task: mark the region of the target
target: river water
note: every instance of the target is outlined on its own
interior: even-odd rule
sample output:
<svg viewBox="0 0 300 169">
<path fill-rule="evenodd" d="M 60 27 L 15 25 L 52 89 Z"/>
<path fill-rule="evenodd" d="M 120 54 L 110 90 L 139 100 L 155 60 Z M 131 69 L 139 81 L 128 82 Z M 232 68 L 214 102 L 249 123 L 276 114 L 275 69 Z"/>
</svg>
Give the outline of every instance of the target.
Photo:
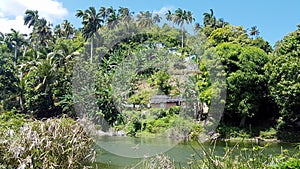
<svg viewBox="0 0 300 169">
<path fill-rule="evenodd" d="M 198 142 L 177 140 L 165 138 L 144 138 L 122 137 L 102 136 L 97 139 L 97 148 L 96 146 L 97 154 L 96 163 L 99 168 L 116 169 L 135 166 L 138 163 L 145 158 L 161 153 L 163 153 L 170 157 L 177 165 L 184 166 L 192 159 L 192 155 L 196 153 L 201 153 L 203 149 L 201 147 Z M 205 149 L 214 149 L 215 155 L 223 156 L 225 152 L 225 148 L 235 147 L 236 152 L 242 148 L 251 148 L 255 146 L 264 146 L 268 145 L 266 149 L 262 152 L 267 155 L 278 154 L 283 150 L 286 149 L 293 151 L 294 149 L 294 145 L 290 143 L 270 143 L 251 141 L 218 141 L 214 142 L 207 142 L 201 143 Z"/>
</svg>

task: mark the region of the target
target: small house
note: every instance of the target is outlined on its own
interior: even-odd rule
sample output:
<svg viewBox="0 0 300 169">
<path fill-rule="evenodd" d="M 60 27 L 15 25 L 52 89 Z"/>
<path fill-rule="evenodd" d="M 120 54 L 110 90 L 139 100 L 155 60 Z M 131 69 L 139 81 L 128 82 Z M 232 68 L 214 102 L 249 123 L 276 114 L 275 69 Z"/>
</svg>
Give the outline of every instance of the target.
<svg viewBox="0 0 300 169">
<path fill-rule="evenodd" d="M 181 101 L 182 101 L 180 97 L 176 96 L 178 97 L 173 97 L 165 95 L 156 95 L 151 98 L 150 103 L 151 108 L 163 108 L 168 109 L 173 106 L 179 106 L 181 105 Z"/>
</svg>

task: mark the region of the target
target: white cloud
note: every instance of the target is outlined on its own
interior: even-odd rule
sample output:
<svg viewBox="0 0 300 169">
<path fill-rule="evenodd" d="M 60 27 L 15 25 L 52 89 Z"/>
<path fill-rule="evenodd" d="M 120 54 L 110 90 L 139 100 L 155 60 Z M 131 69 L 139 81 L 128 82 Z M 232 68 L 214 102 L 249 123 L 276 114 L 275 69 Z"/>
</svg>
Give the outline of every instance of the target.
<svg viewBox="0 0 300 169">
<path fill-rule="evenodd" d="M 39 16 L 45 18 L 52 23 L 53 23 L 59 20 L 67 15 L 68 13 L 67 9 L 63 7 L 62 3 L 56 0 L 0 0 L 0 23 L 1 27 L 0 28 L 0 32 L 7 33 L 8 31 L 9 33 L 11 28 L 22 32 L 23 33 L 29 33 L 30 31 L 24 24 L 23 18 L 26 10 L 28 9 L 33 10 L 38 10 L 39 12 Z"/>
<path fill-rule="evenodd" d="M 175 7 L 163 7 L 159 10 L 154 10 L 153 13 L 156 14 L 161 15 L 165 15 L 169 9 L 170 10 L 172 11 L 174 8 Z"/>
<path fill-rule="evenodd" d="M 4 18 L 0 18 L 0 23 L 1 27 L 0 28 L 0 32 L 5 33 L 11 32 L 11 28 L 12 28 L 23 33 L 29 34 L 31 31 L 31 29 L 30 29 L 26 26 L 24 24 L 23 16 L 18 16 L 13 19 Z"/>
</svg>

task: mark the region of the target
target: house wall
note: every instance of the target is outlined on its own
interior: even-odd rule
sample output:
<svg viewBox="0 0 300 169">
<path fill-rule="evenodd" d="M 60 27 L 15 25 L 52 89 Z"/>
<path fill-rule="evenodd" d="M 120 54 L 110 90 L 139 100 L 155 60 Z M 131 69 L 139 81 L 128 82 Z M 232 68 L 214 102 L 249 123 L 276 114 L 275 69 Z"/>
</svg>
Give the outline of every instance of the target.
<svg viewBox="0 0 300 169">
<path fill-rule="evenodd" d="M 177 102 L 168 102 L 170 103 L 166 103 L 165 108 L 167 109 L 171 108 L 169 107 L 177 106 Z"/>
<path fill-rule="evenodd" d="M 152 103 L 151 106 L 151 108 L 161 108 L 161 104 L 157 103 Z"/>
<path fill-rule="evenodd" d="M 170 102 L 166 103 L 153 103 L 151 104 L 151 108 L 162 108 L 169 109 L 171 107 L 176 106 L 179 104 L 176 102 Z"/>
</svg>

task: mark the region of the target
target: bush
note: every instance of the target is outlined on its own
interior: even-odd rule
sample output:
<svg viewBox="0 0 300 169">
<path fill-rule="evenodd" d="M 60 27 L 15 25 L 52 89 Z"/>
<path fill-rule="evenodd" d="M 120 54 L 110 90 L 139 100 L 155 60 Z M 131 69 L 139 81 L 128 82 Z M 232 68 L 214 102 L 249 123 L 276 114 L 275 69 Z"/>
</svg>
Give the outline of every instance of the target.
<svg viewBox="0 0 300 169">
<path fill-rule="evenodd" d="M 217 129 L 217 131 L 223 139 L 224 138 L 250 138 L 250 136 L 249 132 L 244 129 L 237 127 L 233 127 L 224 125 L 220 125 Z"/>
<path fill-rule="evenodd" d="M 196 141 L 199 140 L 200 133 L 203 131 L 203 126 L 200 124 L 193 124 L 191 131 L 189 135 L 191 139 Z"/>
<path fill-rule="evenodd" d="M 95 154 L 93 148 L 94 141 L 87 134 L 79 123 L 69 118 L 62 118 L 60 119 L 49 119 L 45 121 L 34 121 L 23 125 L 19 131 L 7 130 L 1 133 L 3 136 L 0 140 L 0 166 L 7 168 L 58 168 L 56 169 L 65 168 L 84 168 L 92 162 Z"/>
<path fill-rule="evenodd" d="M 175 116 L 177 115 L 171 116 L 168 115 L 168 116 L 160 118 L 159 119 L 146 121 L 144 124 L 144 126 L 143 130 L 147 131 L 153 134 L 161 134 L 167 130 L 167 129 L 171 128 L 173 124 L 176 120 L 179 117 Z"/>
<path fill-rule="evenodd" d="M 167 114 L 166 110 L 163 108 L 153 108 L 149 110 L 151 111 L 150 112 L 152 116 L 154 116 L 155 119 L 158 119 L 166 116 Z"/>
<path fill-rule="evenodd" d="M 13 111 L 7 111 L 9 112 L 0 113 L 0 132 L 8 130 L 13 130 L 15 131 L 20 129 L 24 124 L 26 122 L 31 121 L 27 119 L 26 118 L 25 120 L 26 116 L 25 114 L 19 114 Z"/>
<path fill-rule="evenodd" d="M 124 113 L 127 118 L 127 123 L 123 129 L 126 130 L 127 134 L 128 135 L 132 136 L 136 136 L 136 133 L 142 129 L 142 122 L 140 120 L 142 115 L 141 112 L 137 111 L 126 111 L 128 112 L 124 112 Z"/>
<path fill-rule="evenodd" d="M 169 115 L 179 114 L 180 112 L 181 107 L 179 106 L 172 106 L 174 107 L 170 107 L 167 113 Z"/>
<path fill-rule="evenodd" d="M 299 169 L 300 167 L 300 159 L 296 158 L 289 157 L 287 161 L 280 163 L 276 166 L 273 168 L 278 169 Z"/>
<path fill-rule="evenodd" d="M 277 137 L 276 138 L 277 132 L 274 128 L 270 128 L 269 130 L 265 131 L 260 131 L 260 136 L 261 138 L 270 139 L 276 139 Z"/>
</svg>

